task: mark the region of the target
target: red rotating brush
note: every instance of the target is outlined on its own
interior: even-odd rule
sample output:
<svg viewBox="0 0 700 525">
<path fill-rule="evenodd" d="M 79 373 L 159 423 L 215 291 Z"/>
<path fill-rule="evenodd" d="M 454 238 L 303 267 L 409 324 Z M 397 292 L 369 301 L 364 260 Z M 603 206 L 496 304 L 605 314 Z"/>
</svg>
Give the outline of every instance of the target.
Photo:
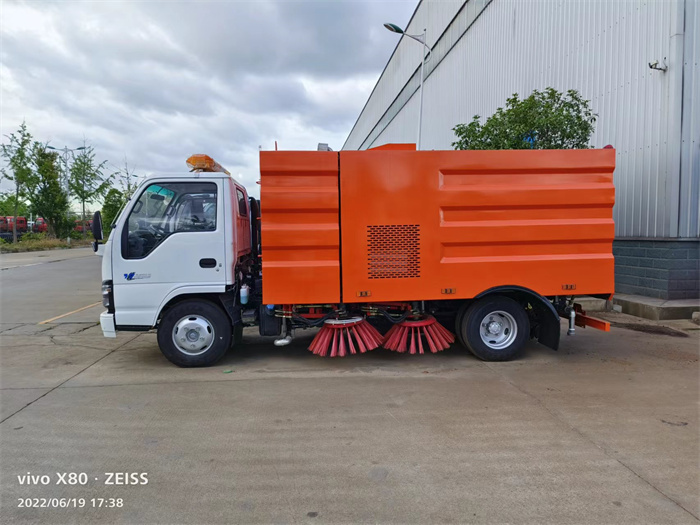
<svg viewBox="0 0 700 525">
<path fill-rule="evenodd" d="M 311 343 L 309 349 L 317 356 L 343 357 L 349 354 L 364 353 L 379 346 L 382 341 L 382 336 L 374 327 L 361 317 L 355 317 L 348 319 L 326 320 L 323 326 Z"/>
<path fill-rule="evenodd" d="M 411 354 L 424 354 L 423 338 L 425 338 L 429 350 L 433 353 L 446 349 L 455 341 L 455 337 L 432 316 L 428 315 L 421 319 L 415 320 L 407 320 L 394 325 L 387 333 L 384 337 L 383 346 L 387 349 L 401 353 L 407 352 Z"/>
</svg>

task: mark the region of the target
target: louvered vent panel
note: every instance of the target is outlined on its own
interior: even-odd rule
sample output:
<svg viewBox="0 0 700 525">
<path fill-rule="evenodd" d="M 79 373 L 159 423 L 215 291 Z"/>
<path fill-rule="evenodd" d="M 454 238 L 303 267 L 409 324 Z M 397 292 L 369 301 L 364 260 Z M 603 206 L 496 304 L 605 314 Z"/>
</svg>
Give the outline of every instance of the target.
<svg viewBox="0 0 700 525">
<path fill-rule="evenodd" d="M 420 277 L 420 225 L 372 225 L 367 227 L 367 266 L 369 279 L 382 279 L 415 278 Z"/>
</svg>

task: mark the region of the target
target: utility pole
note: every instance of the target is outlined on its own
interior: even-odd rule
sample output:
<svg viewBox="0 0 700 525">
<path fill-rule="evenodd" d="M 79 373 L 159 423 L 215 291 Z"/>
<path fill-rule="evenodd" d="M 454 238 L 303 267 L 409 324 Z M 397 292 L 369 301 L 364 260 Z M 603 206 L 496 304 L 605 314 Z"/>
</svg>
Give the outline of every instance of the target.
<svg viewBox="0 0 700 525">
<path fill-rule="evenodd" d="M 47 148 L 62 153 L 62 155 L 64 166 L 64 185 L 69 205 L 67 213 L 67 219 L 70 223 L 70 187 L 69 180 L 70 176 L 69 165 L 69 154 L 73 157 L 73 152 L 77 151 L 86 150 L 85 146 L 70 149 L 66 146 L 61 149 L 46 145 Z M 71 239 L 69 234 L 67 238 L 67 244 L 70 245 Z"/>
</svg>

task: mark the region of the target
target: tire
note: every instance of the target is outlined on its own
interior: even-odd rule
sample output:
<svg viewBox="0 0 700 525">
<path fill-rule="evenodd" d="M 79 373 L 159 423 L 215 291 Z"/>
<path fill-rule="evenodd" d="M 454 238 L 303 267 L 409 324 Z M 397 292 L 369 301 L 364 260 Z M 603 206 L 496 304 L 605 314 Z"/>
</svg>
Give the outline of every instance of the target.
<svg viewBox="0 0 700 525">
<path fill-rule="evenodd" d="M 511 360 L 519 355 L 529 338 L 530 329 L 528 316 L 523 307 L 516 301 L 507 297 L 495 295 L 485 297 L 473 303 L 466 311 L 462 317 L 461 324 L 458 331 L 470 351 L 478 358 L 485 361 L 506 361 Z"/>
<path fill-rule="evenodd" d="M 466 342 L 462 336 L 462 332 L 461 327 L 467 310 L 471 304 L 470 302 L 464 302 L 458 310 L 456 315 L 455 322 L 455 334 L 458 341 L 462 346 L 468 349 Z"/>
<path fill-rule="evenodd" d="M 203 300 L 187 300 L 177 304 L 165 312 L 159 326 L 157 336 L 158 343 L 162 353 L 171 362 L 181 367 L 200 367 L 211 366 L 221 359 L 231 346 L 232 334 L 232 328 L 230 320 L 224 311 L 213 303 Z"/>
</svg>

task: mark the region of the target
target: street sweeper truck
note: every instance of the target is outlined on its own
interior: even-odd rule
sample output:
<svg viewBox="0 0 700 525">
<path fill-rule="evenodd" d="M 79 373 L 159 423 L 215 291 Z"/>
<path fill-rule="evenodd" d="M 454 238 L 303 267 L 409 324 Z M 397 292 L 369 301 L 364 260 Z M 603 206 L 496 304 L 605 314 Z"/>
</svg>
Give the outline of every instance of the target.
<svg viewBox="0 0 700 525">
<path fill-rule="evenodd" d="M 243 326 L 258 326 L 261 336 L 274 336 L 277 346 L 287 345 L 300 329 L 318 329 L 308 349 L 318 356 L 344 357 L 381 347 L 406 354 L 437 352 L 457 343 L 482 360 L 496 361 L 514 359 L 530 339 L 557 350 L 562 327 L 573 335 L 576 326 L 609 330 L 609 324 L 586 315 L 574 299 L 578 294 L 610 299 L 614 290 L 614 262 L 612 253 L 615 149 L 486 151 L 415 151 L 415 146 L 394 144 L 363 151 L 261 151 L 260 156 L 260 200 L 249 197 L 245 188 L 208 155 L 194 155 L 187 160 L 190 172 L 153 176 L 143 182 L 124 208 L 103 248 L 102 293 L 106 310 L 99 319 L 105 337 L 115 337 L 117 332 L 156 330 L 159 348 L 170 361 L 184 367 L 211 365 L 240 343 Z M 99 212 L 91 224 L 98 245 L 102 238 Z"/>
</svg>

